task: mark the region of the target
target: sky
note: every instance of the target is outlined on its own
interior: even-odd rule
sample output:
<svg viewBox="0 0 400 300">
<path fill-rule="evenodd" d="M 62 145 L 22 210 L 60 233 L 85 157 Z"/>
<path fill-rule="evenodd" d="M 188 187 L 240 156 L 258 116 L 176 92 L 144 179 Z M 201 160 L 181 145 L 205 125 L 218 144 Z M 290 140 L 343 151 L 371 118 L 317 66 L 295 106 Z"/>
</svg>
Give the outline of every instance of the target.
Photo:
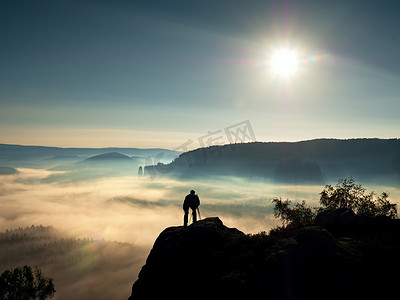
<svg viewBox="0 0 400 300">
<path fill-rule="evenodd" d="M 197 148 L 201 137 L 215 132 L 224 137 L 217 142 L 227 142 L 224 130 L 244 121 L 254 134 L 246 137 L 252 141 L 295 141 L 319 138 L 399 137 L 400 85 L 400 3 L 396 1 L 313 1 L 309 0 L 295 1 L 227 1 L 156 0 L 138 1 L 116 0 L 2 0 L 0 6 L 0 143 L 70 147 L 126 147 L 182 149 L 182 145 L 191 140 L 190 147 Z M 271 72 L 270 61 L 272 52 L 290 48 L 298 56 L 298 68 L 291 76 L 281 77 Z"/>
</svg>

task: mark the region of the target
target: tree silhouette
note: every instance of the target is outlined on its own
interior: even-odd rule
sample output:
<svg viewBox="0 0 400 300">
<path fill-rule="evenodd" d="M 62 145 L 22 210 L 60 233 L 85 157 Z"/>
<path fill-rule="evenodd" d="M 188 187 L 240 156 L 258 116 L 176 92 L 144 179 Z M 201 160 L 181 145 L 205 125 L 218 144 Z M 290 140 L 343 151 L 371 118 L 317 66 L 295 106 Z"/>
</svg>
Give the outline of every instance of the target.
<svg viewBox="0 0 400 300">
<path fill-rule="evenodd" d="M 387 199 L 389 194 L 385 192 L 378 196 L 377 197 L 374 191 L 367 193 L 365 188 L 355 182 L 353 178 L 348 179 L 340 179 L 336 186 L 326 185 L 320 195 L 320 203 L 323 207 L 323 209 L 330 209 L 347 208 L 352 210 L 357 214 L 368 214 L 372 216 L 384 215 L 394 219 L 397 217 L 397 205 L 389 202 Z"/>
<path fill-rule="evenodd" d="M 52 278 L 46 278 L 38 267 L 36 267 L 32 270 L 31 266 L 24 266 L 10 270 L 5 270 L 0 276 L 0 299 L 9 300 L 13 299 L 24 300 L 44 300 L 49 297 L 52 298 L 55 292 L 54 286 Z"/>
<path fill-rule="evenodd" d="M 315 209 L 307 206 L 305 201 L 300 202 L 295 204 L 293 208 L 289 206 L 291 206 L 291 201 L 287 199 L 288 200 L 283 200 L 279 197 L 272 200 L 275 205 L 274 210 L 274 214 L 275 218 L 280 218 L 282 221 L 284 226 L 290 225 L 298 227 L 303 227 L 312 224 L 315 217 Z"/>
<path fill-rule="evenodd" d="M 275 198 L 271 202 L 275 204 L 274 209 L 274 216 L 281 219 L 284 227 L 300 228 L 301 227 L 312 225 L 318 213 L 328 210 L 333 210 L 341 208 L 351 209 L 357 214 L 364 214 L 372 216 L 387 216 L 393 219 L 397 217 L 397 204 L 392 203 L 388 200 L 389 194 L 384 192 L 377 197 L 374 191 L 367 193 L 366 189 L 361 184 L 357 184 L 352 177 L 348 179 L 340 179 L 334 187 L 330 185 L 326 185 L 320 195 L 320 207 L 315 208 L 307 206 L 305 200 L 292 206 L 292 202 L 288 199 L 283 201 L 281 197 Z"/>
</svg>

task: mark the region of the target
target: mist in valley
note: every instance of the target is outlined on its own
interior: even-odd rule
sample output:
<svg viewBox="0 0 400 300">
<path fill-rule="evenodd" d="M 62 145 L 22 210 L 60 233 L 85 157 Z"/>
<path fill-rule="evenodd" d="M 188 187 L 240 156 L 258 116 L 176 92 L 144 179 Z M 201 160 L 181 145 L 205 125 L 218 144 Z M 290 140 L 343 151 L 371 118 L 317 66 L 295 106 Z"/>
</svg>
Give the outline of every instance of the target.
<svg viewBox="0 0 400 300">
<path fill-rule="evenodd" d="M 317 206 L 324 184 L 335 184 L 340 177 L 331 177 L 323 183 L 300 184 L 279 182 L 259 177 L 249 177 L 229 176 L 229 172 L 218 175 L 208 172 L 192 177 L 168 176 L 174 174 L 148 173 L 144 176 L 138 176 L 138 167 L 145 164 L 148 152 L 134 159 L 116 154 L 103 155 L 96 152 L 94 156 L 85 158 L 80 154 L 76 156 L 53 156 L 48 160 L 46 155 L 16 165 L 8 156 L 1 164 L 15 167 L 4 170 L 0 183 L 0 214 L 1 270 L 24 265 L 39 266 L 46 276 L 53 277 L 56 290 L 55 299 L 126 299 L 130 294 L 131 285 L 136 279 L 156 238 L 166 227 L 183 225 L 182 202 L 192 188 L 199 195 L 201 203 L 200 208 L 202 218 L 218 216 L 228 227 L 235 227 L 246 233 L 256 233 L 269 230 L 281 223 L 274 219 L 271 200 L 276 197 L 288 198 L 294 202 L 304 200 L 312 206 Z M 395 185 L 371 184 L 355 178 L 363 186 L 378 193 L 385 191 L 389 193 L 392 202 L 399 203 L 400 191 Z M 173 160 L 178 154 L 171 155 L 165 163 Z"/>
<path fill-rule="evenodd" d="M 268 201 L 278 190 L 267 192 L 264 184 L 246 182 L 242 179 L 233 178 L 205 179 L 194 182 L 169 179 L 131 176 L 100 177 L 100 175 L 86 178 L 78 182 L 75 173 L 67 171 L 50 171 L 41 169 L 17 168 L 17 174 L 2 175 L 0 186 L 0 231 L 2 232 L 0 269 L 4 270 L 13 267 L 25 265 L 36 265 L 41 268 L 46 276 L 53 277 L 56 288 L 55 299 L 86 299 L 90 298 L 105 299 L 124 299 L 129 296 L 131 284 L 135 281 L 158 234 L 167 227 L 183 225 L 182 201 L 191 188 L 195 188 L 202 202 L 200 206 L 202 217 L 219 216 L 226 225 L 238 228 L 246 232 L 255 232 L 267 230 L 276 224 L 271 214 L 271 207 Z M 32 225 L 52 228 L 45 230 L 40 237 L 31 237 L 36 232 L 31 229 Z M 17 231 L 22 238 L 14 237 Z"/>
</svg>

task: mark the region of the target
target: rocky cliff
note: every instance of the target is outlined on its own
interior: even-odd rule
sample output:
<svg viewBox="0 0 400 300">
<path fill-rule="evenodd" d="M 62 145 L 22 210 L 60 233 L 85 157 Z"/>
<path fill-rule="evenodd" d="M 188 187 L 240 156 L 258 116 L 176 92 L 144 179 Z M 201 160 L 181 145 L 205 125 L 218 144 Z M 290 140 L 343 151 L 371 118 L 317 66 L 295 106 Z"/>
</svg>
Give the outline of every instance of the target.
<svg viewBox="0 0 400 300">
<path fill-rule="evenodd" d="M 385 217 L 375 218 L 364 216 L 356 216 L 350 211 L 339 210 L 323 214 L 317 218 L 317 226 L 298 229 L 279 236 L 273 236 L 262 233 L 255 235 L 247 235 L 236 229 L 226 227 L 219 218 L 208 218 L 186 227 L 171 227 L 164 230 L 157 239 L 139 275 L 139 279 L 133 285 L 130 300 L 153 299 L 382 299 L 388 299 L 396 290 L 397 271 L 400 265 L 398 258 L 400 247 L 400 220 L 393 220 Z"/>
</svg>

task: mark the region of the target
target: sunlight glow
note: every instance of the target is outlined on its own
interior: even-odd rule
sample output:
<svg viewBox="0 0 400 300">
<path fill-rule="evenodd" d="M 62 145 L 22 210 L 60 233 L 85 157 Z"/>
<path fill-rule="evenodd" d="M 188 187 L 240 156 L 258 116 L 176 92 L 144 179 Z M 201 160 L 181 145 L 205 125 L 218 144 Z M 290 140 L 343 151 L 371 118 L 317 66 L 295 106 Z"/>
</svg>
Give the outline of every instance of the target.
<svg viewBox="0 0 400 300">
<path fill-rule="evenodd" d="M 295 73 L 298 67 L 298 55 L 294 50 L 288 49 L 280 49 L 273 53 L 270 60 L 270 64 L 273 72 L 276 75 L 284 77 L 288 77 Z"/>
</svg>

